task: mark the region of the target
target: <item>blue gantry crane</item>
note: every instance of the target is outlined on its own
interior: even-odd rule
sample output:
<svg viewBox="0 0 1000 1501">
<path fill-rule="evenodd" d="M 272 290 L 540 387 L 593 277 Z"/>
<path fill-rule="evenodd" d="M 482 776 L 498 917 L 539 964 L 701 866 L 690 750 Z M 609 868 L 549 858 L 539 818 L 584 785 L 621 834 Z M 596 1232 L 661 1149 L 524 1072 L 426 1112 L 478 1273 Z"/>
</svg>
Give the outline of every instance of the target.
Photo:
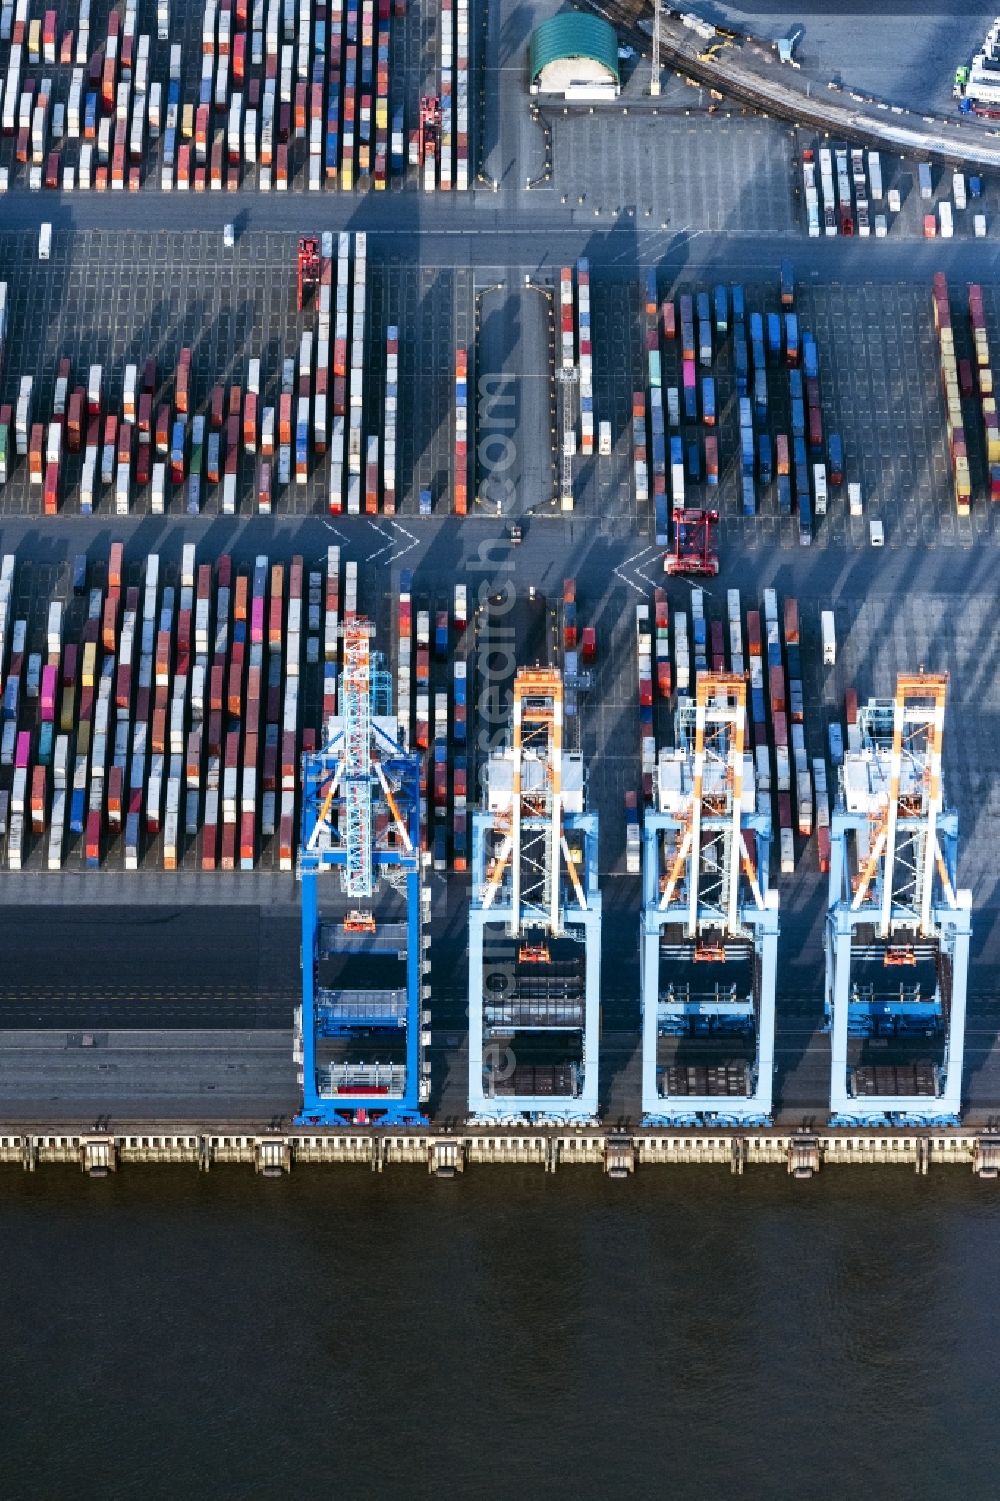
<svg viewBox="0 0 1000 1501">
<path fill-rule="evenodd" d="M 586 809 L 584 764 L 580 752 L 566 753 L 563 743 L 564 686 L 558 668 L 519 668 L 513 682 L 511 728 L 503 744 L 492 750 L 485 768 L 483 807 L 473 815 L 472 874 L 469 939 L 469 1109 L 474 1118 L 497 1121 L 591 1122 L 597 1114 L 601 905 L 598 883 L 598 819 Z"/>
<path fill-rule="evenodd" d="M 302 944 L 302 1001 L 297 1030 L 302 1079 L 301 1124 L 365 1123 L 410 1124 L 420 1123 L 430 1086 L 424 1061 L 425 1030 L 425 921 L 429 893 L 423 888 L 419 820 L 420 762 L 399 743 L 397 721 L 392 718 L 388 680 L 371 651 L 371 626 L 356 615 L 345 622 L 340 712 L 327 723 L 323 749 L 303 757 L 301 835 L 298 868 L 301 884 Z"/>
<path fill-rule="evenodd" d="M 957 1124 L 961 1100 L 968 963 L 971 931 L 971 892 L 957 886 L 958 819 L 943 803 L 942 755 L 947 675 L 899 675 L 893 699 L 873 699 L 858 711 L 857 725 L 842 766 L 832 823 L 828 910 L 825 931 L 826 967 L 825 1007 L 831 1034 L 831 1118 L 833 1124 Z"/>
<path fill-rule="evenodd" d="M 745 752 L 746 684 L 742 677 L 720 673 L 700 673 L 695 698 L 682 701 L 675 716 L 676 748 L 661 752 L 657 765 L 656 807 L 645 814 L 643 828 L 643 902 L 641 922 L 641 999 L 643 1023 L 642 1110 L 648 1124 L 763 1124 L 772 1115 L 778 894 L 767 887 L 772 824 L 765 797 L 758 806 L 753 757 Z"/>
</svg>

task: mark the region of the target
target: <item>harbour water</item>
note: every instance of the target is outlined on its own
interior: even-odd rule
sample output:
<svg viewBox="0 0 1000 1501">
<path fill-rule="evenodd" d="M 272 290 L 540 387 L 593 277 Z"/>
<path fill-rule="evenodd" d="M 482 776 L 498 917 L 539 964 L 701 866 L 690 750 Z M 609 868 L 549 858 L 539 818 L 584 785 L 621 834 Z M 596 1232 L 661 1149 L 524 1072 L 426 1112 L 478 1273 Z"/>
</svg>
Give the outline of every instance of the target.
<svg viewBox="0 0 1000 1501">
<path fill-rule="evenodd" d="M 442 1183 L 416 1171 L 313 1170 L 266 1182 L 244 1170 L 131 1169 L 96 1184 L 70 1169 L 28 1175 L 11 1168 L 0 1174 L 3 1274 L 0 1280 L 0 1491 L 5 1501 L 118 1501 L 127 1498 L 282 1498 L 311 1493 L 346 1498 L 487 1498 L 491 1500 L 742 1497 L 802 1501 L 854 1491 L 871 1501 L 996 1497 L 995 1356 L 1000 1343 L 1000 1193 L 954 1169 L 921 1178 L 905 1170 L 829 1170 L 805 1184 L 764 1168 L 738 1179 L 715 1168 L 643 1170 L 625 1184 L 571 1168 L 555 1176 L 494 1168 Z"/>
</svg>

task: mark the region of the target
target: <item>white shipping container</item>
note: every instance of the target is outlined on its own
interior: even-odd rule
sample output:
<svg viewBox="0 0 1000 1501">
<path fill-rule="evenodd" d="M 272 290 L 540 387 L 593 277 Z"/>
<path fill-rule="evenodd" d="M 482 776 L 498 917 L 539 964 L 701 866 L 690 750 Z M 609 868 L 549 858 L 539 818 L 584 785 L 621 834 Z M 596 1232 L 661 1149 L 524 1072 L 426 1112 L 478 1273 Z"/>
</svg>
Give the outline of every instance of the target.
<svg viewBox="0 0 1000 1501">
<path fill-rule="evenodd" d="M 829 610 L 821 611 L 821 629 L 824 665 L 834 665 L 836 661 L 836 641 L 835 620 L 833 612 Z"/>
<path fill-rule="evenodd" d="M 779 838 L 780 860 L 780 868 L 781 874 L 794 874 L 795 866 L 793 833 L 791 829 L 781 828 Z"/>
</svg>

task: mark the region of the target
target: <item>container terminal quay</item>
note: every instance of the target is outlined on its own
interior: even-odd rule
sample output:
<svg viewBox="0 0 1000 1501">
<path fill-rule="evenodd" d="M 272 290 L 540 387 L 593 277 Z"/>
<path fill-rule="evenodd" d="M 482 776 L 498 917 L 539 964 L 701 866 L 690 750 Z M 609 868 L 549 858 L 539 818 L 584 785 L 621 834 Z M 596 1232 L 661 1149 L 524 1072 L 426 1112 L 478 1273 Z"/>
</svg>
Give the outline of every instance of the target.
<svg viewBox="0 0 1000 1501">
<path fill-rule="evenodd" d="M 1000 1175 L 1000 890 L 996 878 L 1000 697 L 994 624 L 1000 521 L 999 173 L 987 122 L 957 113 L 933 147 L 857 122 L 840 137 L 743 108 L 724 34 L 700 22 L 690 82 L 639 55 L 639 36 L 596 15 L 504 0 L 318 4 L 70 5 L 41 19 L 21 0 L 0 21 L 0 1161 L 18 1169 L 72 1163 L 96 1177 L 137 1163 L 246 1164 L 266 1177 L 316 1162 L 458 1174 L 482 1164 L 593 1165 L 618 1178 L 653 1165 L 783 1166 L 797 1178 L 837 1164 L 960 1165 L 987 1180 Z"/>
</svg>

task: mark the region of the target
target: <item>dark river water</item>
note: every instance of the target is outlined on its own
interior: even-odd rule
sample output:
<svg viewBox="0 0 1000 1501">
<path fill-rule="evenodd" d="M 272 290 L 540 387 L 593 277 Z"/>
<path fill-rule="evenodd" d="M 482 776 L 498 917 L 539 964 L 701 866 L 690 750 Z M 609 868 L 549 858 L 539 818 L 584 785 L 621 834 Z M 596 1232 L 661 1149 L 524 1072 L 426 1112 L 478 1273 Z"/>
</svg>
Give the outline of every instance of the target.
<svg viewBox="0 0 1000 1501">
<path fill-rule="evenodd" d="M 629 1183 L 611 1184 L 589 1168 L 564 1169 L 556 1176 L 485 1167 L 445 1184 L 412 1170 L 301 1169 L 291 1179 L 266 1183 L 237 1168 L 205 1176 L 183 1169 L 128 1170 L 101 1184 L 55 1169 L 0 1175 L 0 1499 L 97 1498 L 482 1498 L 486 1501 L 615 1501 L 619 1498 L 950 1498 L 975 1501 L 1000 1495 L 997 1430 L 1000 1323 L 1000 1190 L 950 1168 L 922 1180 L 903 1171 L 829 1170 L 808 1184 L 760 1169 L 739 1180 L 715 1169 L 647 1169 Z"/>
</svg>

